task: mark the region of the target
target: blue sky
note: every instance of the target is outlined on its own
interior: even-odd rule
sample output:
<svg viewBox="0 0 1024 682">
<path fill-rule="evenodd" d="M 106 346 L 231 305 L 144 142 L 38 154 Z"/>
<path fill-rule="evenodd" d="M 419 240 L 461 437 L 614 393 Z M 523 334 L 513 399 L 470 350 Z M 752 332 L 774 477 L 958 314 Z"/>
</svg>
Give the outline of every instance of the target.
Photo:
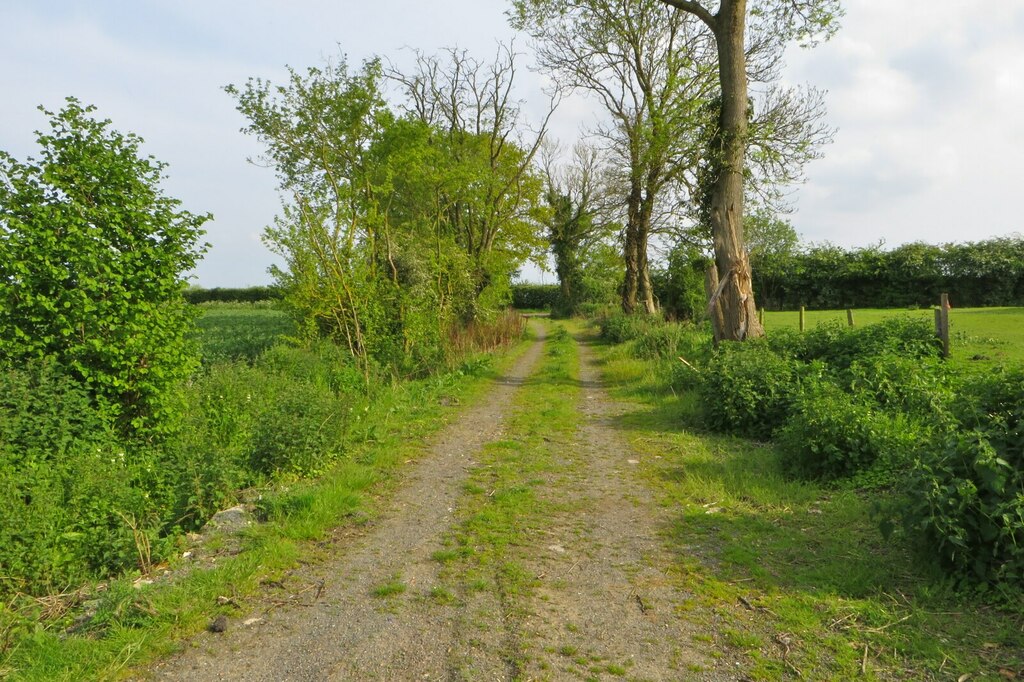
<svg viewBox="0 0 1024 682">
<path fill-rule="evenodd" d="M 483 57 L 493 53 L 497 40 L 513 36 L 504 20 L 504 3 L 490 0 L 413 3 L 394 1 L 165 1 L 47 2 L 8 0 L 0 5 L 0 93 L 0 148 L 21 157 L 33 153 L 33 132 L 46 122 L 35 106 L 58 107 L 68 94 L 92 104 L 119 129 L 143 136 L 147 151 L 170 165 L 166 190 L 193 211 L 214 213 L 207 238 L 213 247 L 195 274 L 203 286 L 237 286 L 269 282 L 266 270 L 273 258 L 258 237 L 278 209 L 272 171 L 246 163 L 259 152 L 258 143 L 237 131 L 244 124 L 222 87 L 255 76 L 281 80 L 284 65 L 314 66 L 344 51 L 354 63 L 378 53 L 402 61 L 406 45 L 431 51 L 455 44 Z M 839 129 L 835 143 L 808 170 L 808 182 L 798 190 L 792 221 L 805 239 L 854 245 L 975 240 L 1023 231 L 1017 197 L 1022 174 L 1016 164 L 1024 155 L 1024 134 L 1019 123 L 1024 106 L 1024 3 L 1000 0 L 980 10 L 968 0 L 848 0 L 843 29 L 833 41 L 812 51 L 794 50 L 788 57 L 787 80 L 828 89 L 829 121 Z M 555 115 L 553 133 L 567 143 L 592 116 L 590 103 L 574 99 Z M 540 103 L 540 78 L 523 70 L 521 94 Z"/>
</svg>

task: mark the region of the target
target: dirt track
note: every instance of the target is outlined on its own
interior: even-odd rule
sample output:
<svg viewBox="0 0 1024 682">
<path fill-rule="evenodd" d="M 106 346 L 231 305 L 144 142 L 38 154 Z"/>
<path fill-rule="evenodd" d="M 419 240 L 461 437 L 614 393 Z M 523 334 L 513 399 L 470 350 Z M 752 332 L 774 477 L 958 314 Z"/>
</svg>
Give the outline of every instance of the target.
<svg viewBox="0 0 1024 682">
<path fill-rule="evenodd" d="M 627 409 L 608 397 L 589 349 L 581 345 L 580 400 L 581 426 L 560 455 L 568 473 L 543 494 L 573 501 L 573 512 L 559 515 L 524 553 L 529 570 L 538 577 L 536 588 L 517 607 L 514 621 L 497 595 L 478 593 L 468 600 L 441 602 L 429 598 L 443 568 L 432 558 L 456 523 L 462 488 L 483 445 L 501 438 L 516 393 L 540 361 L 543 339 L 538 340 L 479 404 L 467 410 L 436 438 L 425 455 L 413 464 L 381 516 L 363 532 L 338 542 L 334 559 L 296 572 L 287 587 L 308 586 L 299 602 L 267 610 L 267 603 L 233 620 L 225 633 L 203 633 L 183 651 L 150 670 L 149 680 L 428 680 L 589 679 L 683 680 L 730 679 L 727 661 L 710 659 L 696 649 L 692 621 L 680 616 L 688 599 L 669 578 L 670 561 L 658 536 L 661 513 L 642 483 L 631 473 L 637 458 L 614 427 L 615 417 Z M 393 599 L 373 599 L 372 592 L 398 574 L 408 589 Z"/>
</svg>

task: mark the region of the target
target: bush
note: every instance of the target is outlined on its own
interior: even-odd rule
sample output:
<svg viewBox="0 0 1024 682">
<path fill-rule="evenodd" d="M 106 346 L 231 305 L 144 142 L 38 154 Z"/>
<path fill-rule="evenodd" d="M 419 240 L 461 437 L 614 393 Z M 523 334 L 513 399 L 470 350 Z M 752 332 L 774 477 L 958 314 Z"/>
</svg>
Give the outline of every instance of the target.
<svg viewBox="0 0 1024 682">
<path fill-rule="evenodd" d="M 198 365 L 198 352 L 191 338 L 193 311 L 183 300 L 183 273 L 193 268 L 203 249 L 199 242 L 206 217 L 179 210 L 179 202 L 164 195 L 160 186 L 165 165 L 140 155 L 141 138 L 112 131 L 108 122 L 91 118 L 92 109 L 71 98 L 59 113 L 49 112 L 51 133 L 39 133 L 40 158 L 21 163 L 0 151 L 0 261 L 0 366 L 18 366 L 35 359 L 52 358 L 68 369 L 88 388 L 95 401 L 113 416 L 124 433 L 158 432 L 173 418 L 174 390 Z"/>
<path fill-rule="evenodd" d="M 627 315 L 619 310 L 597 320 L 601 338 L 612 343 L 621 343 L 639 338 L 648 333 L 655 326 L 661 321 L 646 315 Z"/>
<path fill-rule="evenodd" d="M 1024 585 L 1024 369 L 1018 368 L 968 380 L 959 389 L 955 412 L 959 427 L 939 438 L 935 447 L 911 472 L 901 513 L 904 525 L 912 536 L 921 538 L 926 549 L 938 556 L 955 575 L 963 579 L 989 581 L 1015 589 Z"/>
<path fill-rule="evenodd" d="M 791 404 L 799 392 L 802 381 L 820 375 L 824 369 L 819 365 L 807 365 L 774 352 L 765 342 L 749 341 L 742 343 L 723 343 L 711 359 L 701 377 L 698 388 L 703 411 L 704 423 L 713 430 L 740 434 L 766 440 L 778 426 L 784 423 Z"/>
<path fill-rule="evenodd" d="M 927 431 L 915 421 L 902 414 L 884 412 L 862 395 L 852 395 L 827 381 L 812 384 L 793 401 L 790 419 L 775 433 L 784 468 L 794 476 L 828 480 L 849 476 L 875 468 L 875 476 L 871 477 L 874 485 L 888 485 L 895 482 L 900 472 L 905 471 Z"/>
<path fill-rule="evenodd" d="M 634 338 L 630 346 L 631 355 L 639 359 L 658 359 L 670 361 L 674 371 L 679 368 L 685 368 L 681 376 L 692 378 L 696 373 L 694 367 L 705 364 L 713 351 L 710 329 L 688 323 L 665 322 L 660 324 L 651 323 L 647 331 Z M 681 363 L 680 357 L 684 358 L 691 366 Z M 672 385 L 677 385 L 673 379 Z"/>
<path fill-rule="evenodd" d="M 938 358 L 941 354 L 941 342 L 937 339 L 931 326 L 925 321 L 908 317 L 893 317 L 867 326 L 851 328 L 835 322 L 819 325 L 804 333 L 792 331 L 773 331 L 768 337 L 769 346 L 781 354 L 807 362 L 821 360 L 837 371 L 846 369 L 856 360 L 888 353 L 910 358 Z"/>
<path fill-rule="evenodd" d="M 153 483 L 161 468 L 155 451 L 140 446 L 128 447 L 120 442 L 101 412 L 94 405 L 88 388 L 49 363 L 34 363 L 25 369 L 0 372 L 0 566 L 0 593 L 15 590 L 38 594 L 79 583 L 89 578 L 135 566 L 145 559 L 139 552 L 140 545 L 150 548 L 151 556 L 156 555 L 165 512 L 171 506 L 165 489 Z"/>
<path fill-rule="evenodd" d="M 941 359 L 932 357 L 910 357 L 888 352 L 855 360 L 841 376 L 842 384 L 851 393 L 865 396 L 885 410 L 896 413 L 911 414 L 937 422 L 947 422 L 952 419 L 952 409 L 956 396 L 956 375 Z"/>
<path fill-rule="evenodd" d="M 559 298 L 559 286 L 554 284 L 550 285 L 536 284 L 514 284 L 512 288 L 512 306 L 516 309 L 522 310 L 527 309 L 545 309 L 550 310 L 557 302 Z"/>
</svg>

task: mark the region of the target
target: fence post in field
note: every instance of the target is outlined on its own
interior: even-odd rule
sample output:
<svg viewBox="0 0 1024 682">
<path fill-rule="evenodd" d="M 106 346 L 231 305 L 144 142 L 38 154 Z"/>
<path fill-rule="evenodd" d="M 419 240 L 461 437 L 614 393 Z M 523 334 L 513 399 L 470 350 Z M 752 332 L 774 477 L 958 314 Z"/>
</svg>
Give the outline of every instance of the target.
<svg viewBox="0 0 1024 682">
<path fill-rule="evenodd" d="M 855 326 L 854 314 L 853 309 L 847 309 L 847 314 L 848 324 L 851 328 Z"/>
<path fill-rule="evenodd" d="M 800 332 L 805 332 L 805 306 L 800 306 L 799 313 L 799 328 Z"/>
<path fill-rule="evenodd" d="M 758 312 L 759 323 L 760 323 L 763 329 L 764 326 L 764 308 L 760 308 Z"/>
<path fill-rule="evenodd" d="M 942 356 L 947 359 L 950 355 L 949 314 L 950 307 L 948 294 L 944 293 L 941 295 L 940 306 L 935 311 L 935 322 L 936 334 L 942 342 Z"/>
</svg>

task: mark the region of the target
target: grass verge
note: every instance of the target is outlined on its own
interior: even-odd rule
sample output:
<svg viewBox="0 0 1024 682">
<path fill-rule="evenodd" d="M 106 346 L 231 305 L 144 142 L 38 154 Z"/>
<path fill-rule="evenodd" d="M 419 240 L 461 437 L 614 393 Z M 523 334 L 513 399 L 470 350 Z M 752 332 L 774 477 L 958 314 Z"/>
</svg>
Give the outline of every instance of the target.
<svg viewBox="0 0 1024 682">
<path fill-rule="evenodd" d="M 599 347 L 604 373 L 617 397 L 636 403 L 636 409 L 620 419 L 617 425 L 641 456 L 641 473 L 673 516 L 663 535 L 676 557 L 676 579 L 694 595 L 692 618 L 714 617 L 716 636 L 701 646 L 732 649 L 746 659 L 748 679 L 935 679 L 1006 680 L 1024 676 L 1024 619 L 1020 612 L 955 589 L 898 544 L 884 542 L 872 517 L 873 498 L 860 492 L 785 479 L 774 448 L 747 440 L 703 434 L 697 427 L 696 402 L 690 393 L 675 395 L 667 385 L 670 361 L 633 359 L 622 345 Z"/>
<path fill-rule="evenodd" d="M 220 556 L 210 568 L 181 570 L 181 566 L 168 566 L 169 575 L 151 585 L 137 583 L 130 577 L 112 581 L 92 591 L 93 618 L 73 633 L 66 632 L 76 611 L 38 626 L 34 632 L 9 644 L 0 660 L 0 679 L 34 681 L 123 679 L 132 670 L 176 649 L 184 638 L 203 629 L 217 615 L 226 614 L 260 592 L 264 584 L 273 583 L 299 562 L 315 561 L 323 551 L 315 542 L 326 538 L 333 529 L 365 519 L 393 483 L 401 466 L 421 454 L 424 439 L 444 426 L 460 411 L 455 405 L 472 403 L 529 345 L 528 339 L 492 363 L 474 362 L 472 373 L 456 372 L 394 386 L 381 394 L 362 417 L 361 442 L 348 444 L 349 455 L 317 480 L 283 485 L 265 493 L 259 505 L 266 520 L 245 533 L 240 553 Z M 0 608 L 0 644 L 4 643 L 6 625 Z"/>
</svg>

